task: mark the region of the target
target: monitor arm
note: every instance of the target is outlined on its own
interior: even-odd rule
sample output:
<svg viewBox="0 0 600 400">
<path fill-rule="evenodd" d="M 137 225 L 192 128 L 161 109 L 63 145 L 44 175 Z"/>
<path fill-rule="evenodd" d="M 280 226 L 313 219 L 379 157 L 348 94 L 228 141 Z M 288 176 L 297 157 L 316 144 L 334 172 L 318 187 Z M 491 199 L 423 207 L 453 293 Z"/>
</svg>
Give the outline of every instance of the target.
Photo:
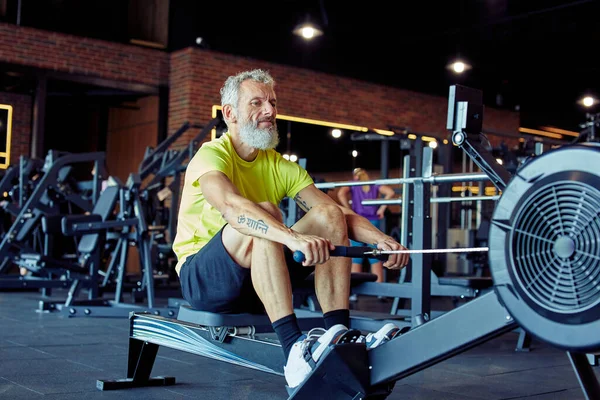
<svg viewBox="0 0 600 400">
<path fill-rule="evenodd" d="M 452 139 L 453 143 L 464 151 L 483 172 L 489 176 L 492 183 L 501 191 L 505 189 L 512 176 L 505 168 L 498 163 L 492 155 L 480 142 L 479 138 L 481 137 L 483 116 L 483 98 L 482 91 L 458 85 L 450 86 L 448 112 L 447 129 L 452 130 Z"/>
</svg>

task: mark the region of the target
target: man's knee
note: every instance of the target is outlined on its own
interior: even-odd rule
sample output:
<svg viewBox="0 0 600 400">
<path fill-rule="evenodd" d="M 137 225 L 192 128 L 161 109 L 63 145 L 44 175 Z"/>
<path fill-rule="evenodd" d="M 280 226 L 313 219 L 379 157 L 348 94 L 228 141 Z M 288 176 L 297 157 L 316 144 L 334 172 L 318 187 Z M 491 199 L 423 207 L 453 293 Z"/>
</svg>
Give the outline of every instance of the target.
<svg viewBox="0 0 600 400">
<path fill-rule="evenodd" d="M 341 209 L 337 205 L 327 204 L 319 204 L 310 209 L 313 219 L 314 217 L 315 221 L 323 224 L 345 224 L 345 217 Z"/>
<path fill-rule="evenodd" d="M 345 216 L 341 209 L 337 205 L 324 204 L 320 204 L 313 207 L 307 215 L 310 219 L 311 226 L 315 228 L 315 233 L 331 238 L 335 237 L 339 244 L 347 245 L 347 226 Z"/>
<path fill-rule="evenodd" d="M 274 217 L 280 222 L 283 222 L 283 218 L 282 213 L 278 206 L 268 202 L 262 202 L 258 203 L 258 205 Z"/>
</svg>

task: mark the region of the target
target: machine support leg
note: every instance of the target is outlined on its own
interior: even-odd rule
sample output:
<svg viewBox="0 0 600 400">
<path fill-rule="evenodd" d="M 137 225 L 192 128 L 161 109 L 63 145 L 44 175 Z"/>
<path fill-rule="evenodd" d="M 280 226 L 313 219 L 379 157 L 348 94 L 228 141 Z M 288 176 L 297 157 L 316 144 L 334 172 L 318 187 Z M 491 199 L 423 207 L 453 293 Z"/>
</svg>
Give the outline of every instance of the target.
<svg viewBox="0 0 600 400">
<path fill-rule="evenodd" d="M 587 400 L 600 399 L 600 385 L 588 360 L 586 354 L 581 353 L 567 352 L 567 354 L 572 365 L 583 392 Z"/>
</svg>

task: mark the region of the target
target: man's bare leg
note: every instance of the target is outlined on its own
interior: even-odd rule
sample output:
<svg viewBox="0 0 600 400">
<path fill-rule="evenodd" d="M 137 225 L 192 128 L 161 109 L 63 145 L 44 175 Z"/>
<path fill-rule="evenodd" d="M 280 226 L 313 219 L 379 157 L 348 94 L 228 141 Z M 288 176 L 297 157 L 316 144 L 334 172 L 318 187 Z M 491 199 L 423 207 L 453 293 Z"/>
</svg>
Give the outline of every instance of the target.
<svg viewBox="0 0 600 400">
<path fill-rule="evenodd" d="M 253 286 L 265 309 L 281 344 L 285 359 L 289 360 L 290 354 L 294 345 L 302 335 L 293 310 L 291 284 L 288 270 L 283 251 L 283 245 L 267 240 L 243 235 L 227 225 L 223 232 L 223 241 L 227 250 L 234 260 L 241 266 L 250 269 Z M 302 380 L 307 372 L 300 373 L 293 368 L 285 369 L 286 379 L 296 385 Z M 259 205 L 282 222 L 281 213 L 277 207 L 269 203 L 259 203 Z"/>
<path fill-rule="evenodd" d="M 282 245 L 265 239 L 254 238 L 241 234 L 229 226 L 226 226 L 223 235 L 224 246 L 235 261 L 242 267 L 250 268 L 252 281 L 255 291 L 263 304 L 271 323 L 293 313 L 292 292 L 289 274 L 285 259 Z M 282 216 L 278 207 L 269 203 L 259 203 L 259 205 L 282 222 Z"/>
<path fill-rule="evenodd" d="M 344 257 L 331 257 L 326 263 L 317 265 L 315 269 L 315 289 L 323 314 L 334 310 L 349 309 L 351 259 Z M 339 207 L 332 205 L 319 205 L 314 207 L 300 220 L 291 228 L 301 233 L 319 236 L 329 239 L 335 245 L 349 246 L 347 231 L 346 219 Z"/>
</svg>

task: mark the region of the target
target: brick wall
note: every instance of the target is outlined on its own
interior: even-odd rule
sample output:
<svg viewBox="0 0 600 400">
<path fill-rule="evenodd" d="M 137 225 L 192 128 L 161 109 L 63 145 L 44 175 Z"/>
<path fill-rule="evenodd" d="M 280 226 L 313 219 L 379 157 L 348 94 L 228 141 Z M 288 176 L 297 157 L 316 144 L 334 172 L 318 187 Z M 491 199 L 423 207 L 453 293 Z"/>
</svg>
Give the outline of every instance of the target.
<svg viewBox="0 0 600 400">
<path fill-rule="evenodd" d="M 17 163 L 20 156 L 24 155 L 29 158 L 30 152 L 31 128 L 32 96 L 0 92 L 0 104 L 5 104 L 12 105 L 13 109 L 11 142 L 10 155 L 10 164 Z"/>
<path fill-rule="evenodd" d="M 212 105 L 220 103 L 219 90 L 226 77 L 242 70 L 260 67 L 270 71 L 278 83 L 279 113 L 289 115 L 383 129 L 393 126 L 404 126 L 414 132 L 441 137 L 447 137 L 446 124 L 447 98 L 418 93 L 283 65 L 274 64 L 243 57 L 195 48 L 187 48 L 171 54 L 162 51 L 86 38 L 0 23 L 0 63 L 16 64 L 73 74 L 93 76 L 109 80 L 143 84 L 156 87 L 162 84 L 169 84 L 169 133 L 173 133 L 185 121 L 203 125 L 210 120 Z M 519 113 L 485 108 L 484 130 L 517 136 Z M 182 143 L 196 133 L 191 130 Z"/>
<path fill-rule="evenodd" d="M 185 121 L 202 124 L 210 120 L 212 104 L 220 104 L 219 90 L 226 77 L 245 69 L 258 68 L 268 69 L 277 81 L 278 112 L 282 114 L 383 129 L 393 126 L 409 127 L 411 131 L 439 137 L 446 137 L 447 98 L 434 96 L 301 69 L 195 48 L 188 48 L 172 54 L 171 59 L 169 132 L 173 132 Z M 484 130 L 518 136 L 519 113 L 485 107 Z"/>
<path fill-rule="evenodd" d="M 0 62 L 9 63 L 74 74 L 87 75 L 106 79 L 157 86 L 168 82 L 169 66 L 169 58 L 167 53 L 159 50 L 142 48 L 137 46 L 122 44 L 52 32 L 26 27 L 22 27 L 10 24 L 0 23 Z"/>
</svg>

